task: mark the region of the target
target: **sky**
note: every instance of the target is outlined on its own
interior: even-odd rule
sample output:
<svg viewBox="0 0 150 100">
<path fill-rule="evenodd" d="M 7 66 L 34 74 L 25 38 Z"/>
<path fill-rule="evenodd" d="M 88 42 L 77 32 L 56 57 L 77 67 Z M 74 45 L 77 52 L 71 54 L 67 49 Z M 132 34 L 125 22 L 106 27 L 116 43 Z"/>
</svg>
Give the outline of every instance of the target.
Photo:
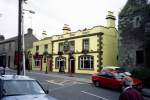
<svg viewBox="0 0 150 100">
<path fill-rule="evenodd" d="M 106 22 L 105 18 L 107 14 L 108 11 L 113 11 L 117 19 L 118 14 L 121 10 L 127 1 L 128 0 L 27 0 L 27 4 L 23 4 L 23 9 L 35 11 L 35 14 L 29 13 L 28 11 L 24 11 L 24 32 L 26 33 L 27 28 L 33 28 L 33 31 L 34 35 L 40 39 L 42 36 L 42 32 L 45 31 L 48 35 L 49 36 L 62 34 L 62 29 L 64 25 L 64 24 L 68 24 L 73 32 L 79 30 L 81 30 L 85 28 L 91 28 L 95 26 L 101 25 L 105 26 Z M 0 0 L 0 34 L 4 35 L 6 39 L 14 36 L 18 35 L 18 0 Z M 117 26 L 117 22 L 116 20 L 116 24 Z"/>
</svg>

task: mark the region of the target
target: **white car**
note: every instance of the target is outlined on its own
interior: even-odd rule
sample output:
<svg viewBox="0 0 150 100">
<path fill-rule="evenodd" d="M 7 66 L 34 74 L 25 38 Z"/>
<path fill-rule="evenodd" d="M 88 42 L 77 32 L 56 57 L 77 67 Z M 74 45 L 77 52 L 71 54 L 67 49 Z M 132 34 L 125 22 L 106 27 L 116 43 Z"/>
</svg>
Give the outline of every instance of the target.
<svg viewBox="0 0 150 100">
<path fill-rule="evenodd" d="M 0 100 L 56 100 L 56 99 L 48 95 L 47 96 L 48 92 L 49 91 L 45 91 L 41 86 L 38 81 L 27 76 L 15 75 L 1 75 L 0 78 Z"/>
<path fill-rule="evenodd" d="M 0 67 L 0 73 L 1 75 L 5 74 L 5 68 L 1 66 Z"/>
</svg>

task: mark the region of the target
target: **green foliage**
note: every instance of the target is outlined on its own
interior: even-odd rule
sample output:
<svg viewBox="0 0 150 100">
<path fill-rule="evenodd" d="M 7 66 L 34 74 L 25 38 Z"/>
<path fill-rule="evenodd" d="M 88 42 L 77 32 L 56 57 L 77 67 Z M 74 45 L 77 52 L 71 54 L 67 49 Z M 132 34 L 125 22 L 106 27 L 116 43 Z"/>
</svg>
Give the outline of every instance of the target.
<svg viewBox="0 0 150 100">
<path fill-rule="evenodd" d="M 103 67 L 101 66 L 99 66 L 97 71 L 100 72 L 101 71 Z"/>
<path fill-rule="evenodd" d="M 141 79 L 145 79 L 150 78 L 150 69 L 146 68 L 136 68 L 132 70 L 132 75 L 136 77 Z"/>
<path fill-rule="evenodd" d="M 137 78 L 142 80 L 144 85 L 150 87 L 150 69 L 146 68 L 136 68 L 131 71 L 133 72 L 131 72 L 133 77 Z"/>
</svg>

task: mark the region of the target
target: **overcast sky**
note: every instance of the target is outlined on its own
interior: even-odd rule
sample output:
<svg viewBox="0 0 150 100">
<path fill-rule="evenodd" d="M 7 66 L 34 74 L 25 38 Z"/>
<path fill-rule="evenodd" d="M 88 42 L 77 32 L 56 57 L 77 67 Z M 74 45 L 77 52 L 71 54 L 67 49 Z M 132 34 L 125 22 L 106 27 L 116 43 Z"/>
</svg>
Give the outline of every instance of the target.
<svg viewBox="0 0 150 100">
<path fill-rule="evenodd" d="M 32 10 L 35 11 L 35 14 L 30 14 L 32 13 L 25 12 L 24 17 L 24 25 L 25 33 L 27 28 L 31 27 L 34 29 L 34 33 L 39 39 L 41 36 L 42 31 L 46 31 L 48 34 L 50 36 L 63 33 L 62 32 L 62 28 L 64 24 L 68 24 L 70 26 L 71 30 L 72 31 L 76 31 L 80 29 L 81 30 L 85 28 L 91 28 L 94 26 L 101 25 L 105 25 L 106 23 L 105 16 L 106 18 L 107 12 L 108 11 L 113 11 L 116 17 L 125 4 L 127 0 L 28 0 L 28 4 L 24 4 L 24 9 Z M 18 33 L 18 0 L 0 0 L 0 34 L 4 34 L 5 38 L 9 38 L 17 35 Z"/>
</svg>

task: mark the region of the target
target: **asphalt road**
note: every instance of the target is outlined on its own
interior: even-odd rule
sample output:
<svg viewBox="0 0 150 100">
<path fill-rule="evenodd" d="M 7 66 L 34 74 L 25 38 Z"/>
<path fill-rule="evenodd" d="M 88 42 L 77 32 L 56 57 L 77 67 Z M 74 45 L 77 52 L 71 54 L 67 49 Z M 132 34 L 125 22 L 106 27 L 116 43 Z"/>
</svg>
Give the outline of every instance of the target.
<svg viewBox="0 0 150 100">
<path fill-rule="evenodd" d="M 58 99 L 59 100 L 118 100 L 119 94 L 121 94 L 117 91 L 112 90 L 104 88 L 99 88 L 94 86 L 94 85 L 87 83 L 75 81 L 62 78 L 56 77 L 52 77 L 47 75 L 34 73 L 27 73 L 27 75 L 33 78 L 38 80 L 42 85 L 45 88 L 43 89 L 49 90 L 49 95 L 54 97 Z M 9 73 L 15 73 L 12 71 L 10 72 L 6 72 Z"/>
</svg>

